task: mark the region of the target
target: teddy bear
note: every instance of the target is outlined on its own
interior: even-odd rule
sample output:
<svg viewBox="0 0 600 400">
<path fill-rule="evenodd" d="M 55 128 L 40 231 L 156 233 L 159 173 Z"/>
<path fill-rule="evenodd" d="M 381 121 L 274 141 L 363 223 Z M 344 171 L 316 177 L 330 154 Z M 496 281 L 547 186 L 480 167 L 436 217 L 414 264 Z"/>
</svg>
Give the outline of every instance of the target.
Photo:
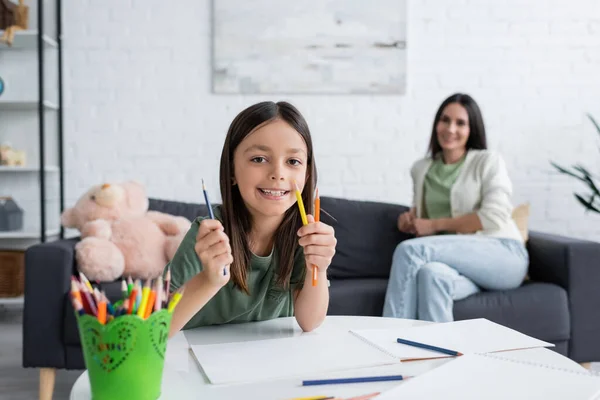
<svg viewBox="0 0 600 400">
<path fill-rule="evenodd" d="M 173 257 L 191 224 L 187 218 L 175 216 L 155 211 L 148 211 L 149 201 L 144 188 L 140 183 L 133 181 L 118 183 L 106 183 L 92 187 L 80 198 L 73 207 L 65 210 L 60 217 L 64 227 L 80 230 L 82 240 L 75 245 L 76 260 L 80 271 L 93 281 L 112 281 L 120 277 L 140 278 L 145 280 L 159 276 L 167 264 Z"/>
</svg>

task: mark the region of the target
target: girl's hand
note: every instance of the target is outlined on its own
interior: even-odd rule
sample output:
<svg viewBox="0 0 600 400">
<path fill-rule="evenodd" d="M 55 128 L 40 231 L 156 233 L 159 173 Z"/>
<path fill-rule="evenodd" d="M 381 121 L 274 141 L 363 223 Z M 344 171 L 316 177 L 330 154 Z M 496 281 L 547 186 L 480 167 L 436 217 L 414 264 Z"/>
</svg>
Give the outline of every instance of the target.
<svg viewBox="0 0 600 400">
<path fill-rule="evenodd" d="M 195 251 L 201 261 L 203 269 L 200 273 L 204 275 L 208 282 L 212 285 L 219 288 L 227 284 L 230 278 L 229 267 L 233 260 L 228 236 L 224 233 L 224 229 L 219 220 L 206 219 L 201 221 L 199 229 L 196 238 Z M 224 275 L 223 268 L 226 272 Z"/>
<path fill-rule="evenodd" d="M 310 269 L 312 265 L 316 265 L 320 271 L 325 271 L 331 263 L 332 259 L 335 254 L 335 249 L 337 242 L 334 233 L 334 229 L 330 226 L 321 222 L 314 222 L 314 217 L 311 215 L 307 215 L 309 224 L 298 229 L 299 243 L 304 249 L 304 254 L 307 266 Z"/>
<path fill-rule="evenodd" d="M 415 232 L 417 236 L 428 236 L 437 233 L 437 230 L 435 225 L 434 220 L 428 219 L 416 218 L 414 221 L 414 226 Z"/>
</svg>

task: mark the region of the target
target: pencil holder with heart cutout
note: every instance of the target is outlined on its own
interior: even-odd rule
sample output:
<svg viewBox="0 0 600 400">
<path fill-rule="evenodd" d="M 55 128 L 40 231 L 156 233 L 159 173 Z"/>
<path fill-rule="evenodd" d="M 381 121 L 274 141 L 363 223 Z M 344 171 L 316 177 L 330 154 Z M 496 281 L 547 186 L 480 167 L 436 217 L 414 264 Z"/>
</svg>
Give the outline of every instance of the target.
<svg viewBox="0 0 600 400">
<path fill-rule="evenodd" d="M 160 395 L 166 348 L 172 313 L 164 309 L 153 313 L 148 318 L 143 319 L 137 315 L 123 315 L 102 324 L 94 316 L 87 314 L 80 315 L 76 313 L 85 364 L 88 372 L 93 400 L 111 400 L 121 398 L 132 400 L 157 400 Z"/>
</svg>

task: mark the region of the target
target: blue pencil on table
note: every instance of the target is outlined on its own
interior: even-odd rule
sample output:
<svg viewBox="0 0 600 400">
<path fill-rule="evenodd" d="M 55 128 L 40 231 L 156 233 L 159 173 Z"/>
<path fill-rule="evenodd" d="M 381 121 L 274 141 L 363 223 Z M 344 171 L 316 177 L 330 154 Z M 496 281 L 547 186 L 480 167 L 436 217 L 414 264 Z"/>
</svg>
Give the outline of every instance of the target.
<svg viewBox="0 0 600 400">
<path fill-rule="evenodd" d="M 408 378 L 401 375 L 390 375 L 388 376 L 377 376 L 365 377 L 343 378 L 328 379 L 312 380 L 306 380 L 302 381 L 302 386 L 314 386 L 319 385 L 338 384 L 361 383 L 372 382 L 391 381 L 395 381 L 402 380 Z"/>
<path fill-rule="evenodd" d="M 202 183 L 203 191 L 205 199 L 206 206 L 207 206 L 210 219 L 215 219 L 215 218 L 210 201 L 209 200 L 205 184 L 203 179 L 202 178 Z M 225 275 L 227 274 L 226 269 L 227 268 L 223 267 L 223 275 Z"/>
<path fill-rule="evenodd" d="M 443 348 L 430 345 L 412 341 L 404 339 L 396 338 L 398 343 L 404 344 L 415 347 L 421 348 L 438 352 L 452 356 L 460 356 L 464 354 L 456 351 Z"/>
</svg>

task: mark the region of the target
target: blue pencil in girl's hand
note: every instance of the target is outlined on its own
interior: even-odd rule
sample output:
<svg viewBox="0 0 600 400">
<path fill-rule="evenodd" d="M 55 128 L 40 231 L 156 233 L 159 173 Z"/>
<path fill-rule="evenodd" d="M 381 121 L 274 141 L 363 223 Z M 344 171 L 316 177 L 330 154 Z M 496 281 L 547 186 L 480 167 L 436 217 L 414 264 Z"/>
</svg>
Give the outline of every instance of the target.
<svg viewBox="0 0 600 400">
<path fill-rule="evenodd" d="M 205 199 L 205 203 L 208 209 L 208 211 L 210 219 L 215 219 L 211 204 L 209 200 L 205 184 L 203 178 L 202 180 L 202 184 L 203 192 Z"/>
<path fill-rule="evenodd" d="M 203 178 L 202 181 L 202 186 L 205 199 L 206 206 L 207 206 L 210 219 L 215 219 L 211 204 L 209 200 L 205 184 Z M 223 270 L 223 275 L 227 275 L 226 267 L 224 265 Z"/>
</svg>

